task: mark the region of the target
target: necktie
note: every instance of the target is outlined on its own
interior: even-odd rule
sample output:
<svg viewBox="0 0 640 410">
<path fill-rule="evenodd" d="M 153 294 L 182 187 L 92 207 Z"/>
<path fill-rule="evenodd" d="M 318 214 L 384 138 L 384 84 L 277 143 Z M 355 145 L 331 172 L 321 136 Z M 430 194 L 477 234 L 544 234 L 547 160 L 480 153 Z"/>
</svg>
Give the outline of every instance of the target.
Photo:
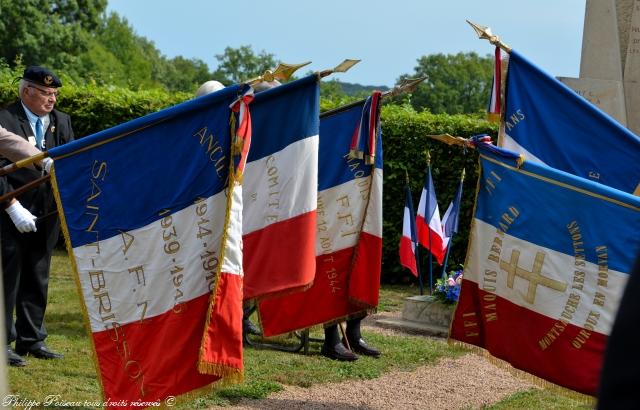
<svg viewBox="0 0 640 410">
<path fill-rule="evenodd" d="M 40 149 L 44 148 L 43 147 L 44 133 L 42 120 L 38 117 L 36 124 L 36 147 Z"/>
</svg>

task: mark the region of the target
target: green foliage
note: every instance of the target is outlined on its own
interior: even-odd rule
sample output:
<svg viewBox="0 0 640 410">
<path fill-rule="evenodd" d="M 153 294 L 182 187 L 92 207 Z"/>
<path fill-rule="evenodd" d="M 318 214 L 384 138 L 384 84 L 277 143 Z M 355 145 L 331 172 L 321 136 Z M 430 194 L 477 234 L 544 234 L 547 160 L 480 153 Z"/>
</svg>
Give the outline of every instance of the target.
<svg viewBox="0 0 640 410">
<path fill-rule="evenodd" d="M 424 111 L 418 114 L 409 106 L 388 105 L 382 108 L 382 130 L 384 151 L 383 244 L 382 278 L 383 282 L 413 281 L 413 275 L 399 264 L 398 246 L 402 230 L 404 203 L 405 169 L 408 173 L 414 201 L 414 209 L 417 209 L 418 201 L 424 183 L 426 168 L 426 153 L 430 150 L 432 173 L 440 210 L 442 215 L 453 198 L 458 185 L 463 167 L 466 171 L 460 214 L 459 231 L 454 237 L 448 266 L 464 263 L 478 175 L 477 164 L 477 153 L 472 150 L 466 152 L 458 146 L 450 146 L 426 137 L 431 134 L 449 134 L 466 138 L 478 134 L 487 133 L 495 137 L 497 130 L 496 125 L 474 116 L 461 115 L 434 114 Z M 428 284 L 428 252 L 421 250 L 423 274 Z M 434 281 L 441 276 L 441 268 L 433 261 L 433 277 Z"/>
<path fill-rule="evenodd" d="M 77 137 L 82 137 L 145 115 L 177 104 L 192 98 L 193 94 L 181 92 L 170 93 L 161 89 L 154 89 L 139 91 L 133 91 L 127 88 L 111 86 L 103 87 L 92 84 L 78 85 L 71 83 L 65 83 L 58 98 L 57 108 L 71 115 L 74 131 Z M 17 100 L 17 84 L 12 83 L 14 78 L 21 73 L 20 68 L 14 70 L 0 64 L 0 106 L 4 106 Z"/>
<path fill-rule="evenodd" d="M 417 111 L 427 109 L 434 113 L 463 114 L 479 113 L 486 108 L 488 95 L 492 84 L 493 68 L 493 60 L 491 56 L 481 57 L 474 52 L 451 55 L 437 54 L 420 57 L 414 73 L 400 78 L 428 76 L 427 80 L 414 92 L 410 102 Z"/>
<path fill-rule="evenodd" d="M 88 44 L 88 31 L 96 27 L 107 4 L 107 0 L 24 0 L 20 1 L 6 0 L 0 0 L 0 57 L 11 64 L 20 56 L 25 65 L 43 64 L 55 69 L 73 66 L 77 61 L 77 56 L 87 50 Z"/>
<path fill-rule="evenodd" d="M 245 45 L 238 48 L 226 47 L 223 53 L 215 56 L 218 61 L 218 66 L 212 77 L 225 84 L 239 83 L 256 77 L 264 73 L 264 71 L 274 68 L 277 63 L 273 54 L 268 53 L 263 50 L 257 55 L 250 45 Z"/>
</svg>

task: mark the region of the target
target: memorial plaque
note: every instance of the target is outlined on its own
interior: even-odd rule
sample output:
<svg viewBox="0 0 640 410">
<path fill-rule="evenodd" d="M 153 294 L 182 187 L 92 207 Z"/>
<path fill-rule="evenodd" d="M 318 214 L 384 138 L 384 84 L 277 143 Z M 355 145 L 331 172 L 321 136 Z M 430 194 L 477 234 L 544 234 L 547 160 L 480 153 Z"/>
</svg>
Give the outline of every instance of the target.
<svg viewBox="0 0 640 410">
<path fill-rule="evenodd" d="M 581 96 L 608 114 L 623 125 L 626 126 L 627 122 L 625 106 L 625 96 L 622 81 L 617 81 L 587 78 L 580 78 L 558 77 L 558 79 Z"/>
</svg>

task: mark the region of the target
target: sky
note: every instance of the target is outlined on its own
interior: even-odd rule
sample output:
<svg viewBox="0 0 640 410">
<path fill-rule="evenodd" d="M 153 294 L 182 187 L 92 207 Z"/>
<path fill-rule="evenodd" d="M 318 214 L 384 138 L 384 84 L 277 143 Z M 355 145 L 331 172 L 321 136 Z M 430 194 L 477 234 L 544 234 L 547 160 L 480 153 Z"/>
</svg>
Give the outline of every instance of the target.
<svg viewBox="0 0 640 410">
<path fill-rule="evenodd" d="M 451 54 L 474 51 L 483 56 L 493 53 L 493 47 L 485 40 L 479 40 L 465 19 L 489 27 L 503 41 L 553 76 L 578 77 L 586 0 L 325 0 L 321 2 L 282 0 L 275 2 L 262 2 L 255 0 L 221 1 L 193 0 L 108 0 L 108 11 L 114 11 L 126 18 L 137 34 L 152 40 L 162 54 L 170 58 L 180 55 L 205 61 L 213 72 L 217 64 L 215 54 L 222 54 L 225 48 L 250 45 L 256 53 L 263 51 L 273 54 L 277 60 L 292 64 L 312 61 L 310 65 L 301 70 L 322 70 L 334 67 L 346 58 L 363 60 L 346 73 L 333 74 L 331 78 L 364 85 L 392 86 L 401 75 L 413 73 L 418 58 L 431 54 Z"/>
</svg>

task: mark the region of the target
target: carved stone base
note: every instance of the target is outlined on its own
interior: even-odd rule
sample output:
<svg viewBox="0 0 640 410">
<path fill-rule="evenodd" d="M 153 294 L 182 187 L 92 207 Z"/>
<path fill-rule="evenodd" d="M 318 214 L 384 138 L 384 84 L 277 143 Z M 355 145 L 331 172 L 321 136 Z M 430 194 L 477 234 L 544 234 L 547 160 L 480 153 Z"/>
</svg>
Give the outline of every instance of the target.
<svg viewBox="0 0 640 410">
<path fill-rule="evenodd" d="M 411 333 L 415 333 L 441 337 L 447 337 L 451 320 L 453 315 L 454 305 L 445 305 L 433 296 L 426 296 L 412 296 L 406 298 L 401 319 L 381 319 L 375 322 L 380 326 L 405 331 Z"/>
</svg>

